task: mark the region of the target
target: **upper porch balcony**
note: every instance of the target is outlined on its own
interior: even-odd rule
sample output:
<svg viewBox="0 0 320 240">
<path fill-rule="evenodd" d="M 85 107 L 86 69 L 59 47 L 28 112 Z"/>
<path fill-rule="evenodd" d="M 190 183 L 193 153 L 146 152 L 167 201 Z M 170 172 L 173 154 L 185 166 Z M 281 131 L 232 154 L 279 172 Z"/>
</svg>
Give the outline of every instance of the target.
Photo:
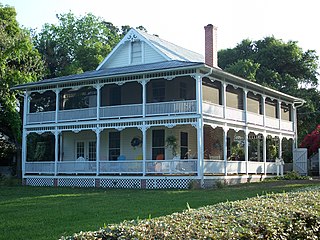
<svg viewBox="0 0 320 240">
<path fill-rule="evenodd" d="M 93 86 L 78 88 L 67 88 L 58 91 L 50 90 L 43 93 L 35 92 L 31 93 L 26 116 L 26 124 L 57 123 L 72 121 L 80 121 L 114 119 L 140 117 L 163 116 L 168 116 L 186 114 L 194 114 L 198 113 L 197 105 L 197 90 L 195 80 L 189 76 L 179 77 L 172 80 L 157 79 L 145 82 L 145 85 L 138 82 L 132 82 L 117 84 L 108 84 L 101 86 Z M 293 118 L 293 109 L 292 105 L 270 97 L 248 91 L 228 85 L 223 86 L 221 82 L 216 81 L 212 83 L 209 79 L 204 79 L 202 83 L 202 113 L 207 116 L 277 129 L 289 131 L 294 131 Z"/>
</svg>

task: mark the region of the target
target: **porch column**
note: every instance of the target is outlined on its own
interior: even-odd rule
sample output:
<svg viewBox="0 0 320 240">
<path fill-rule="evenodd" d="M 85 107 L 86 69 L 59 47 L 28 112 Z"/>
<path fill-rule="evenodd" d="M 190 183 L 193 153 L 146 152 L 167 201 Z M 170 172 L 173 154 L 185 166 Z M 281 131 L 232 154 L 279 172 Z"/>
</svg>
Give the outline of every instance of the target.
<svg viewBox="0 0 320 240">
<path fill-rule="evenodd" d="M 263 125 L 265 128 L 266 124 L 266 111 L 265 107 L 266 97 L 265 95 L 260 96 L 262 97 L 262 107 L 263 121 Z"/>
<path fill-rule="evenodd" d="M 24 177 L 25 173 L 25 168 L 27 152 L 27 132 L 26 128 L 27 122 L 27 115 L 29 112 L 29 106 L 28 108 L 29 102 L 28 104 L 29 98 L 29 93 L 26 91 L 24 94 L 24 100 L 23 117 L 23 125 L 22 142 L 22 153 L 21 158 L 22 156 L 22 163 L 21 161 L 22 167 L 22 177 Z"/>
<path fill-rule="evenodd" d="M 99 170 L 100 154 L 100 135 L 101 129 L 99 125 L 98 125 L 95 130 L 96 136 L 96 175 L 98 176 L 100 171 Z"/>
<path fill-rule="evenodd" d="M 225 120 L 226 116 L 226 105 L 227 107 L 226 102 L 226 92 L 227 84 L 226 82 L 222 82 L 222 96 L 223 112 L 223 116 Z"/>
<path fill-rule="evenodd" d="M 297 148 L 298 148 L 298 143 L 297 138 L 298 140 L 297 131 L 297 110 L 295 106 L 293 104 L 292 109 L 292 114 L 293 128 L 294 134 L 293 145 L 294 149 Z"/>
<path fill-rule="evenodd" d="M 198 165 L 197 163 L 198 169 L 198 176 L 201 177 L 201 186 L 203 186 L 203 163 L 204 159 L 203 155 L 204 151 L 203 140 L 203 122 L 202 118 L 199 118 L 197 122 L 197 151 Z"/>
<path fill-rule="evenodd" d="M 58 149 L 59 141 L 59 134 L 58 127 L 55 127 L 55 133 L 54 131 L 55 139 L 55 157 L 54 172 L 54 176 L 57 176 L 58 172 L 58 168 L 59 154 L 59 147 Z"/>
<path fill-rule="evenodd" d="M 142 124 L 144 125 L 138 128 L 142 131 L 143 140 L 142 138 L 142 144 L 143 160 L 143 164 L 142 166 L 143 176 L 147 175 L 146 174 L 146 158 L 147 146 L 146 148 L 147 144 L 147 139 L 146 135 L 148 127 L 146 125 L 145 127 L 145 122 Z"/>
<path fill-rule="evenodd" d="M 281 159 L 282 159 L 282 140 L 283 138 L 281 134 L 280 133 L 279 140 L 279 147 L 278 158 Z"/>
<path fill-rule="evenodd" d="M 101 94 L 100 90 L 102 86 L 101 84 L 99 84 L 95 85 L 95 86 L 97 93 L 97 113 L 96 111 L 97 121 L 101 120 L 100 119 L 100 115 L 101 99 Z"/>
<path fill-rule="evenodd" d="M 282 103 L 279 99 L 278 101 L 278 108 L 277 106 L 278 110 L 279 126 L 279 129 L 281 129 L 281 116 L 282 118 L 281 113 L 281 103 Z"/>
<path fill-rule="evenodd" d="M 244 117 L 245 119 L 244 120 L 246 124 L 248 121 L 247 105 L 247 95 L 248 91 L 247 89 L 243 89 L 243 103 Z"/>
<path fill-rule="evenodd" d="M 266 166 L 267 168 L 266 163 L 267 158 L 267 154 L 266 147 L 267 149 L 266 142 L 266 137 L 267 137 L 266 133 L 263 133 L 263 154 L 264 170 L 264 175 L 266 175 L 267 171 Z"/>
<path fill-rule="evenodd" d="M 151 80 L 147 79 L 143 79 L 145 80 L 138 81 L 142 86 L 142 114 L 144 119 L 146 116 L 146 100 L 147 96 L 146 91 L 147 91 L 146 87 L 147 83 Z"/>
<path fill-rule="evenodd" d="M 244 148 L 245 152 L 243 153 L 245 153 L 246 169 L 246 174 L 248 175 L 249 155 L 248 147 L 249 147 L 248 139 L 249 131 L 247 127 L 246 126 L 245 133 L 245 150 Z"/>
<path fill-rule="evenodd" d="M 55 89 L 56 99 L 56 103 L 55 118 L 55 123 L 59 122 L 58 121 L 59 106 L 59 94 L 61 90 L 62 89 L 57 88 Z"/>
<path fill-rule="evenodd" d="M 223 152 L 224 166 L 224 173 L 226 177 L 227 175 L 227 139 L 228 127 L 224 126 L 223 129 L 223 150 L 224 148 Z"/>
</svg>

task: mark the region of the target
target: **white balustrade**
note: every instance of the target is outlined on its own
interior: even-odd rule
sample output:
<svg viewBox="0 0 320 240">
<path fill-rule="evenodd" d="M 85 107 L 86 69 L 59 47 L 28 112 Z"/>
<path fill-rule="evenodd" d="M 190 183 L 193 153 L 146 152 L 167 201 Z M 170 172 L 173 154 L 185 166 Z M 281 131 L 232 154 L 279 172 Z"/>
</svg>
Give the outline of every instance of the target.
<svg viewBox="0 0 320 240">
<path fill-rule="evenodd" d="M 264 162 L 260 162 L 250 161 L 248 163 L 248 173 L 251 174 L 260 174 L 264 173 Z"/>
<path fill-rule="evenodd" d="M 25 165 L 25 173 L 28 174 L 54 174 L 54 169 L 55 163 L 51 161 L 49 162 L 26 162 Z"/>
<path fill-rule="evenodd" d="M 150 103 L 146 104 L 146 115 L 155 115 L 172 114 L 176 114 L 195 113 L 196 111 L 196 101 L 194 100 L 189 100 L 187 101 L 174 101 L 170 102 Z"/>
<path fill-rule="evenodd" d="M 58 173 L 71 174 L 84 173 L 91 174 L 96 173 L 96 162 L 94 161 L 60 161 L 62 162 L 58 162 Z"/>
<path fill-rule="evenodd" d="M 132 173 L 137 174 L 142 174 L 143 170 L 143 162 L 140 160 L 126 160 L 122 161 L 118 160 L 119 161 L 100 161 L 99 164 L 99 173 L 104 174 L 128 174 Z"/>
<path fill-rule="evenodd" d="M 277 164 L 274 162 L 268 162 L 266 163 L 267 173 L 270 174 L 276 174 L 277 172 Z"/>
<path fill-rule="evenodd" d="M 227 107 L 226 110 L 226 119 L 229 119 L 237 121 L 243 121 L 241 122 L 245 121 L 245 112 L 242 110 Z"/>
<path fill-rule="evenodd" d="M 223 106 L 217 104 L 205 102 L 203 104 L 203 113 L 216 117 L 223 118 Z"/>
<path fill-rule="evenodd" d="M 150 160 L 146 161 L 146 173 L 149 174 L 196 174 L 197 172 L 197 160 L 191 159 L 184 159 L 182 160 Z"/>
<path fill-rule="evenodd" d="M 223 174 L 224 172 L 224 161 L 222 160 L 204 160 L 204 174 Z"/>
<path fill-rule="evenodd" d="M 275 129 L 279 129 L 279 119 L 266 116 L 266 127 L 275 128 Z"/>
<path fill-rule="evenodd" d="M 55 111 L 49 111 L 45 112 L 41 112 L 29 113 L 27 115 L 27 124 L 40 123 L 45 123 L 54 122 L 55 120 Z"/>
<path fill-rule="evenodd" d="M 230 174 L 245 174 L 246 172 L 246 162 L 244 161 L 227 161 L 227 173 Z"/>
<path fill-rule="evenodd" d="M 128 117 L 133 117 L 142 116 L 142 104 L 134 104 L 130 105 L 122 105 L 112 106 L 100 107 L 100 118 L 109 118 Z"/>
<path fill-rule="evenodd" d="M 290 131 L 294 131 L 293 126 L 293 122 L 292 122 L 285 120 L 281 120 L 281 129 L 284 130 Z"/>
<path fill-rule="evenodd" d="M 258 125 L 263 126 L 263 115 L 257 114 L 258 113 L 249 112 L 248 110 L 247 114 L 247 118 L 248 116 L 247 122 L 251 124 L 255 124 Z"/>
<path fill-rule="evenodd" d="M 83 120 L 92 119 L 96 118 L 96 108 L 83 108 L 81 109 L 62 110 L 59 111 L 58 116 L 58 120 L 60 121 L 79 120 Z"/>
</svg>

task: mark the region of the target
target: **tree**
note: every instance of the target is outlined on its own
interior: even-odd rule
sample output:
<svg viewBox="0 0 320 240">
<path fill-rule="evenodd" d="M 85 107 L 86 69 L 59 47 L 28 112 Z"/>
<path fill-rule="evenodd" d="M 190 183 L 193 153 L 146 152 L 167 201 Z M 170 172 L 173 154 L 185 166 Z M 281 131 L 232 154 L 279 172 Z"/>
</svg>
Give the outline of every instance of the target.
<svg viewBox="0 0 320 240">
<path fill-rule="evenodd" d="M 272 36 L 256 41 L 245 39 L 234 48 L 221 50 L 218 54 L 219 60 L 219 66 L 226 71 L 271 88 L 306 100 L 306 104 L 302 107 L 298 109 L 298 120 L 299 140 L 316 126 L 320 119 L 320 95 L 317 89 L 318 83 L 318 60 L 319 58 L 314 50 L 308 50 L 304 52 L 295 41 L 291 41 L 285 42 Z"/>
<path fill-rule="evenodd" d="M 309 157 L 318 152 L 318 150 L 320 147 L 320 125 L 317 125 L 317 126 L 311 133 L 306 135 L 300 145 L 300 147 L 309 149 L 308 150 L 308 157 Z"/>
<path fill-rule="evenodd" d="M 13 155 L 20 146 L 21 134 L 21 119 L 18 111 L 20 108 L 21 92 L 9 90 L 10 88 L 16 85 L 34 81 L 42 77 L 44 70 L 44 66 L 38 51 L 34 49 L 31 41 L 30 34 L 27 30 L 20 28 L 18 23 L 16 20 L 16 13 L 14 7 L 4 6 L 0 4 L 0 89 L 0 162 L 9 162 Z"/>
<path fill-rule="evenodd" d="M 88 14 L 82 17 L 76 17 L 73 13 L 69 12 L 69 13 L 56 15 L 59 21 L 58 25 L 50 24 L 45 24 L 40 33 L 34 35 L 34 42 L 36 47 L 43 56 L 47 66 L 48 70 L 46 77 L 51 78 L 65 75 L 76 74 L 95 69 L 99 64 L 108 54 L 112 49 L 120 40 L 119 29 L 112 24 L 113 23 L 103 21 L 102 19 L 91 14 Z"/>
</svg>

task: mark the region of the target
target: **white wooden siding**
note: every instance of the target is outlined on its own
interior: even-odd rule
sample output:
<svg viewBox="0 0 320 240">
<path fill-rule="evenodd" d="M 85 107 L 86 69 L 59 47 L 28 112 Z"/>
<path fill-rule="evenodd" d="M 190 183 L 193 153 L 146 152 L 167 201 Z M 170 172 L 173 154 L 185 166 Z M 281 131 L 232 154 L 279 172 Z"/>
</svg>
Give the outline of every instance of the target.
<svg viewBox="0 0 320 240">
<path fill-rule="evenodd" d="M 129 65 L 130 61 L 129 56 L 130 58 L 130 50 L 129 43 L 131 42 L 127 42 L 123 44 L 113 53 L 113 54 L 109 59 L 107 63 L 103 66 L 104 69 L 109 68 L 120 67 Z"/>
<path fill-rule="evenodd" d="M 165 61 L 166 59 L 153 49 L 149 44 L 145 43 L 144 45 L 143 43 L 144 49 L 144 63 L 151 63 Z"/>
</svg>

